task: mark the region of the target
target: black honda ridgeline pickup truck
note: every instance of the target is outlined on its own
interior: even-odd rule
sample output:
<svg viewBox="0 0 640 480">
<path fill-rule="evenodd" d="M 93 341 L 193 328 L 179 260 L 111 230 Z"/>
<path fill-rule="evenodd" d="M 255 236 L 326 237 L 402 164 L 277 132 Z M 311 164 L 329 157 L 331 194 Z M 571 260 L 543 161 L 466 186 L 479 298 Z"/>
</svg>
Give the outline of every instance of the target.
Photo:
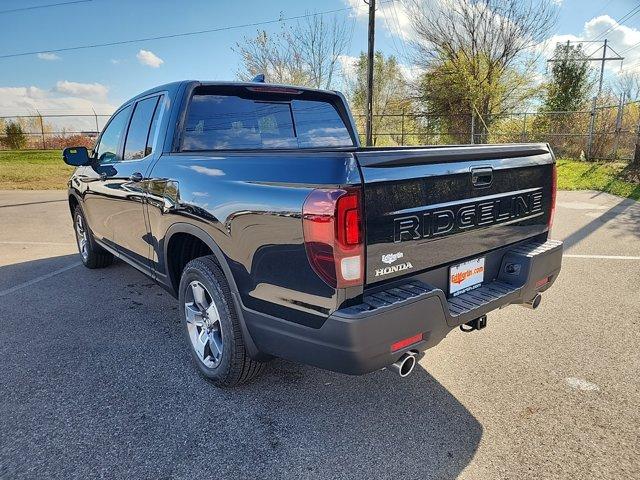
<svg viewBox="0 0 640 480">
<path fill-rule="evenodd" d="M 156 87 L 128 101 L 111 117 L 91 153 L 82 147 L 65 149 L 64 162 L 77 167 L 69 182 L 69 202 L 82 261 L 89 268 L 106 267 L 116 256 L 148 275 L 177 298 L 187 341 L 199 372 L 219 386 L 233 386 L 253 378 L 273 355 L 346 374 L 362 374 L 386 367 L 406 377 L 420 356 L 458 326 L 467 331 L 485 327 L 487 312 L 513 303 L 536 309 L 543 293 L 555 282 L 561 267 L 562 243 L 548 239 L 555 208 L 556 172 L 554 156 L 548 144 L 527 144 L 362 148 L 344 97 L 337 92 L 268 84 L 184 81 Z"/>
</svg>

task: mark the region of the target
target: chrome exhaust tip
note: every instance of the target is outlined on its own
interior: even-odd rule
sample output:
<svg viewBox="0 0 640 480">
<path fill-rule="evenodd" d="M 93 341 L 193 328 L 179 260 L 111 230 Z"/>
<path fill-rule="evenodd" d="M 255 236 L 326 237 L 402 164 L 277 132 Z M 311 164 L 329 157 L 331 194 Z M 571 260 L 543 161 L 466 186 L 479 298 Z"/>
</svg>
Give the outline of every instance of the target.
<svg viewBox="0 0 640 480">
<path fill-rule="evenodd" d="M 537 309 L 541 302 L 542 297 L 540 293 L 537 293 L 531 300 L 522 304 L 524 307 L 532 309 Z"/>
<path fill-rule="evenodd" d="M 408 352 L 403 355 L 399 360 L 389 366 L 389 369 L 393 372 L 398 374 L 402 378 L 406 377 L 411 374 L 417 362 L 416 357 L 418 356 L 412 352 Z"/>
</svg>

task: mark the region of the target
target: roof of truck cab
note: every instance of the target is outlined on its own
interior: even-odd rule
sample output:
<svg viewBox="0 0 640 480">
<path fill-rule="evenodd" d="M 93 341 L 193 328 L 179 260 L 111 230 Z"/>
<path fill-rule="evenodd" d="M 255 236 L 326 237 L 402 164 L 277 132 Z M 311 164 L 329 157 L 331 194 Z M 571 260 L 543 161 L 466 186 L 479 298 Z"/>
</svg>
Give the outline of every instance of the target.
<svg viewBox="0 0 640 480">
<path fill-rule="evenodd" d="M 336 91 L 312 88 L 296 85 L 291 85 L 271 83 L 253 82 L 216 81 L 185 80 L 168 83 L 151 88 L 137 95 L 126 101 L 123 105 L 152 94 L 166 91 L 172 94 L 177 92 L 180 88 L 188 84 L 193 87 L 198 86 L 232 86 L 245 87 L 268 86 L 288 88 L 293 88 L 298 90 L 319 92 L 336 95 Z"/>
</svg>

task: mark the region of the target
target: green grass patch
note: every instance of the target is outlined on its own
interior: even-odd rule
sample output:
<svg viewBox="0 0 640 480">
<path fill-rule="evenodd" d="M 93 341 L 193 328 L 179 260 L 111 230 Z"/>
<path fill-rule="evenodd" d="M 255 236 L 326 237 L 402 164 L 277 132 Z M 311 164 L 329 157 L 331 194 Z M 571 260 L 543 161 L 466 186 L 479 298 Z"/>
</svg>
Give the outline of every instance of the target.
<svg viewBox="0 0 640 480">
<path fill-rule="evenodd" d="M 62 159 L 62 152 L 58 150 L 22 150 L 20 151 L 0 151 L 0 190 L 10 190 L 15 189 L 32 190 L 66 189 L 68 180 L 74 168 L 65 164 Z"/>
<path fill-rule="evenodd" d="M 558 171 L 558 189 L 563 190 L 596 190 L 611 193 L 622 197 L 640 200 L 640 170 L 621 163 L 602 163 L 578 161 L 567 159 L 559 159 L 557 163 Z"/>
</svg>

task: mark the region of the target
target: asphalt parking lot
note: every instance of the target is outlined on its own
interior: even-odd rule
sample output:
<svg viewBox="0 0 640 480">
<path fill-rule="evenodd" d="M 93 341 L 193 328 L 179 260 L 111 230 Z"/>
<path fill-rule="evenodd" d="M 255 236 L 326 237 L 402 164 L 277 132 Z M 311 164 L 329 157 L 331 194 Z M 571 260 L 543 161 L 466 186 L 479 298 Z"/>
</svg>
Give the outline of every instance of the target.
<svg viewBox="0 0 640 480">
<path fill-rule="evenodd" d="M 106 269 L 90 271 L 80 266 L 64 192 L 0 192 L 0 478 L 368 478 L 438 479 L 551 478 L 637 478 L 640 462 L 637 451 L 640 440 L 640 204 L 597 192 L 560 192 L 553 237 L 566 240 L 562 274 L 536 312 L 513 306 L 491 314 L 487 329 L 469 334 L 455 330 L 439 346 L 427 352 L 414 374 L 404 380 L 385 371 L 354 378 L 278 360 L 254 383 L 234 390 L 218 390 L 199 377 L 191 363 L 178 319 L 177 302 L 134 269 L 120 263 Z"/>
</svg>

